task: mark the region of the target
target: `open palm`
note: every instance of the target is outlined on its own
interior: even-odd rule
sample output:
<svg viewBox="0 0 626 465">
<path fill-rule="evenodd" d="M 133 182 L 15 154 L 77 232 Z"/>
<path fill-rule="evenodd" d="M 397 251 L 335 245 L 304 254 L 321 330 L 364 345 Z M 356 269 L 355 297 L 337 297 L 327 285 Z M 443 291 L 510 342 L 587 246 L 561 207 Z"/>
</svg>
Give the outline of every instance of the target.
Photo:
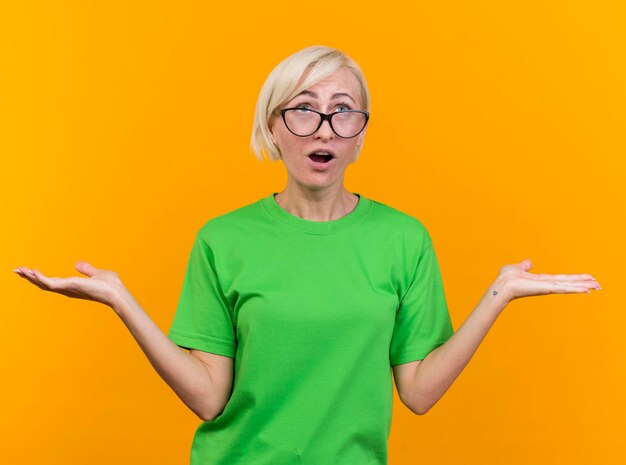
<svg viewBox="0 0 626 465">
<path fill-rule="evenodd" d="M 89 278 L 85 278 L 76 276 L 66 278 L 52 277 L 48 277 L 39 271 L 23 267 L 15 268 L 15 272 L 35 285 L 44 290 L 61 294 L 69 297 L 94 301 L 110 305 L 117 289 L 123 285 L 117 273 L 113 271 L 99 269 L 84 261 L 80 261 L 74 266 L 77 270 Z"/>
<path fill-rule="evenodd" d="M 601 289 L 600 285 L 591 274 L 535 274 L 527 272 L 532 268 L 532 261 L 528 258 L 519 263 L 503 266 L 500 270 L 500 274 L 497 279 L 502 284 L 498 292 L 503 292 L 509 301 L 518 298 L 537 295 L 574 293 L 588 293 L 592 289 L 596 290 Z"/>
</svg>

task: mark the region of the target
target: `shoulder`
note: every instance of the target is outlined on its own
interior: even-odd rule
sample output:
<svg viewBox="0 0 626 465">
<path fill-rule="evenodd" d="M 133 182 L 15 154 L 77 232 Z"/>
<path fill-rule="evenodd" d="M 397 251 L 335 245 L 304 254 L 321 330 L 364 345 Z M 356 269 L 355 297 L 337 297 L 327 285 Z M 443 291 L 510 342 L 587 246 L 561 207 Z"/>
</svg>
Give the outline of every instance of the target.
<svg viewBox="0 0 626 465">
<path fill-rule="evenodd" d="M 229 240 L 234 240 L 243 235 L 250 235 L 254 228 L 254 223 L 259 221 L 262 217 L 260 215 L 261 208 L 260 201 L 255 201 L 230 211 L 219 214 L 209 219 L 201 226 L 197 232 L 197 236 L 209 243 L 216 241 Z"/>
<path fill-rule="evenodd" d="M 384 203 L 375 200 L 371 200 L 372 204 L 372 220 L 381 227 L 387 230 L 391 234 L 396 233 L 409 240 L 413 240 L 430 242 L 430 234 L 424 222 L 416 217 Z"/>
</svg>

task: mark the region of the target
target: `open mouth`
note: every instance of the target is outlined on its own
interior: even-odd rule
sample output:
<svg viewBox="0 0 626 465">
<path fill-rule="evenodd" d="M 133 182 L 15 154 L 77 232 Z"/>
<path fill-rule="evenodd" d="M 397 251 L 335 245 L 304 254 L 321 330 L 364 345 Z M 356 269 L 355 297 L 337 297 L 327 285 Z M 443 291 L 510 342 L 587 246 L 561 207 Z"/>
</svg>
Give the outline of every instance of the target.
<svg viewBox="0 0 626 465">
<path fill-rule="evenodd" d="M 328 153 L 317 152 L 309 155 L 309 158 L 315 162 L 320 163 L 327 163 L 334 158 L 332 154 Z"/>
</svg>

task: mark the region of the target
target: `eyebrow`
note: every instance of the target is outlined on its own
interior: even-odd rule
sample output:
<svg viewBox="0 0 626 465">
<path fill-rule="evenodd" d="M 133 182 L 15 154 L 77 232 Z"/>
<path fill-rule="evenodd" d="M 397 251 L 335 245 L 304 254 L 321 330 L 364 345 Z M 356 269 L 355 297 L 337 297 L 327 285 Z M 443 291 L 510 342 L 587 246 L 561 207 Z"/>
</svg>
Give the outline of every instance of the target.
<svg viewBox="0 0 626 465">
<path fill-rule="evenodd" d="M 333 100 L 342 97 L 347 97 L 351 99 L 354 103 L 356 103 L 352 97 L 348 94 L 346 93 L 340 92 L 332 95 L 331 100 Z M 301 95 L 307 95 L 313 98 L 318 98 L 318 95 L 314 92 L 307 90 L 302 90 L 296 97 L 300 96 Z"/>
</svg>

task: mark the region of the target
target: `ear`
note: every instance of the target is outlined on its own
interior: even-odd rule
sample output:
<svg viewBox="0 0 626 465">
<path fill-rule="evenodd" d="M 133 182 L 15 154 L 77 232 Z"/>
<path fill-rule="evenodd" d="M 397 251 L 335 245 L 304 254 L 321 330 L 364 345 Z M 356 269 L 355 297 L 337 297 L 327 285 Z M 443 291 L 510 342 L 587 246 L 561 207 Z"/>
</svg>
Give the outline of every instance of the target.
<svg viewBox="0 0 626 465">
<path fill-rule="evenodd" d="M 276 120 L 276 118 L 272 117 L 268 122 L 268 127 L 270 134 L 270 136 L 273 142 L 276 143 L 275 137 L 274 135 L 274 131 Z"/>
<path fill-rule="evenodd" d="M 364 142 L 365 135 L 368 128 L 367 125 L 363 130 L 357 137 L 357 146 L 359 151 Z"/>
<path fill-rule="evenodd" d="M 366 127 L 357 137 L 357 143 L 355 153 L 352 162 L 356 162 L 356 160 L 357 160 L 363 145 L 366 131 L 367 131 L 367 125 Z"/>
</svg>

